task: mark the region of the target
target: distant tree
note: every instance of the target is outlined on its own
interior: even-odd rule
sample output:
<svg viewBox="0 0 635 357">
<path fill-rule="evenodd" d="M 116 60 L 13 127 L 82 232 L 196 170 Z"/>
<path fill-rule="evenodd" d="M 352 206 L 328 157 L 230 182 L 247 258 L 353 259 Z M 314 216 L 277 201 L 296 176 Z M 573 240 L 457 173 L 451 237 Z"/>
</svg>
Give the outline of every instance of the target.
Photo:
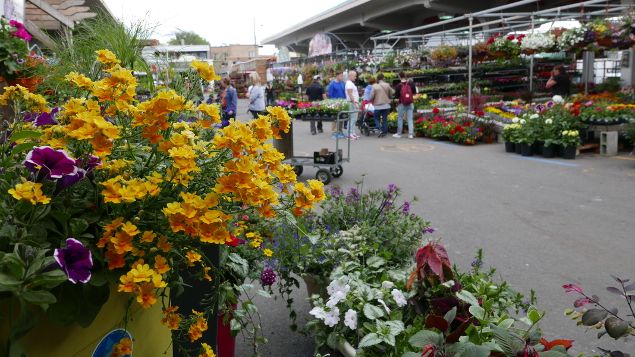
<svg viewBox="0 0 635 357">
<path fill-rule="evenodd" d="M 209 45 L 208 41 L 196 33 L 189 31 L 180 31 L 175 33 L 174 37 L 167 42 L 171 45 L 179 45 L 183 44 L 188 45 Z"/>
</svg>

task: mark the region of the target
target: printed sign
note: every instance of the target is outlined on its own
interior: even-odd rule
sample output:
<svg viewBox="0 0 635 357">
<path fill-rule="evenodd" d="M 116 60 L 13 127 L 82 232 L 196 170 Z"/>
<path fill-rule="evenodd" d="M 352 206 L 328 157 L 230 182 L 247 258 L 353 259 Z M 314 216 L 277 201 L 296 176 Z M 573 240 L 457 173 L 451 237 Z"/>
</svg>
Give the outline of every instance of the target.
<svg viewBox="0 0 635 357">
<path fill-rule="evenodd" d="M 332 45 L 330 37 L 325 33 L 317 33 L 312 39 L 309 44 L 309 57 L 328 54 L 332 53 Z"/>
<path fill-rule="evenodd" d="M 132 337 L 130 333 L 124 329 L 116 329 L 105 335 L 97 346 L 91 357 L 109 357 L 113 355 L 125 357 L 132 357 Z"/>
</svg>

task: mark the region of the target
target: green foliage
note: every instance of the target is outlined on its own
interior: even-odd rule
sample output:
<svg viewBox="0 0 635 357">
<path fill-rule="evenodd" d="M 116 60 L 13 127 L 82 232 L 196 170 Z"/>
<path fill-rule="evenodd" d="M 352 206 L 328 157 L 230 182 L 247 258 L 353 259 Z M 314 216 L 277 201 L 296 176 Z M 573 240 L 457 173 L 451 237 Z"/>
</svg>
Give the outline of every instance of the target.
<svg viewBox="0 0 635 357">
<path fill-rule="evenodd" d="M 209 41 L 208 41 L 196 33 L 191 31 L 179 31 L 174 34 L 174 37 L 169 40 L 167 44 L 174 45 L 209 45 Z"/>
<path fill-rule="evenodd" d="M 73 31 L 64 33 L 56 42 L 55 48 L 51 48 L 56 57 L 55 64 L 51 66 L 51 72 L 44 82 L 43 87 L 48 87 L 58 92 L 71 91 L 70 87 L 63 79 L 66 74 L 73 71 L 84 74 L 94 80 L 99 79 L 101 68 L 95 63 L 95 51 L 105 49 L 112 51 L 121 62 L 122 66 L 137 71 L 149 73 L 149 68 L 142 56 L 142 51 L 153 30 L 143 20 L 127 24 L 122 23 L 105 14 L 100 14 L 94 19 L 84 21 L 77 25 Z M 142 84 L 149 88 L 154 88 L 150 78 Z"/>
</svg>

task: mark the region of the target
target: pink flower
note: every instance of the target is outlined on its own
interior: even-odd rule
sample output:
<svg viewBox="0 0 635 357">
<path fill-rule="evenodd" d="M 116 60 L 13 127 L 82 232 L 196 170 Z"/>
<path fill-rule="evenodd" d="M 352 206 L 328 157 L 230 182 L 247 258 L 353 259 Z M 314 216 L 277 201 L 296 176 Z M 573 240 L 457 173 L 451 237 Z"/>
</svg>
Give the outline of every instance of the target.
<svg viewBox="0 0 635 357">
<path fill-rule="evenodd" d="M 574 307 L 578 308 L 586 305 L 592 302 L 589 298 L 584 297 L 576 300 L 575 299 L 574 306 Z"/>
<path fill-rule="evenodd" d="M 561 287 L 563 287 L 566 293 L 575 292 L 579 293 L 583 293 L 583 290 L 579 285 L 575 284 L 565 284 Z"/>
<path fill-rule="evenodd" d="M 13 20 L 10 21 L 10 26 L 15 27 L 16 31 L 12 32 L 12 35 L 19 38 L 24 39 L 25 41 L 29 41 L 33 38 L 32 37 L 25 28 L 23 24 L 17 21 Z"/>
</svg>

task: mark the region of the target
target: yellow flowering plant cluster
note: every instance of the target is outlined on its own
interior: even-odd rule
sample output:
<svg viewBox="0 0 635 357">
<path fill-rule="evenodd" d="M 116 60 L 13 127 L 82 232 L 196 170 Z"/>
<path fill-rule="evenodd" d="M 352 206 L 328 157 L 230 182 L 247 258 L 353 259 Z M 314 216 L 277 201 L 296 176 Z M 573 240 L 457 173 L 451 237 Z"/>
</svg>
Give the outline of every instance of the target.
<svg viewBox="0 0 635 357">
<path fill-rule="evenodd" d="M 298 182 L 292 167 L 283 163 L 284 157 L 269 142 L 289 131 L 291 120 L 286 111 L 278 107 L 268 107 L 266 113 L 249 122 L 232 121 L 225 127 L 220 126 L 220 111 L 217 105 L 196 104 L 173 89 L 163 88 L 147 101 L 136 100 L 137 80 L 110 51 L 102 50 L 95 54 L 103 75 L 95 81 L 80 73 L 69 73 L 65 79 L 76 87 L 76 95 L 61 102 L 34 94 L 19 86 L 5 88 L 0 104 L 12 106 L 14 115 L 0 137 L 0 198 L 1 238 L 8 238 L 0 257 L 0 273 L 27 271 L 32 272 L 26 279 L 21 275 L 0 281 L 0 290 L 12 292 L 26 304 L 47 306 L 49 317 L 90 324 L 103 300 L 95 306 L 87 305 L 85 296 L 97 291 L 106 297 L 111 289 L 129 295 L 130 299 L 146 309 L 160 303 L 165 313 L 160 323 L 196 342 L 207 328 L 209 316 L 226 298 L 212 295 L 220 294 L 226 281 L 237 269 L 245 273 L 250 270 L 244 255 L 247 250 L 251 261 L 263 261 L 276 255 L 270 234 L 262 228 L 274 217 L 301 216 L 326 197 L 319 181 Z M 172 303 L 175 294 L 184 290 L 192 279 L 210 283 L 210 295 L 207 310 L 190 314 Z M 219 79 L 207 63 L 196 61 L 191 65 L 202 81 Z M 202 356 L 214 356 L 210 346 L 204 344 L 199 350 Z M 220 260 L 215 262 L 209 254 L 220 251 Z M 243 283 L 235 278 L 229 286 L 234 289 Z M 24 259 L 24 255 L 37 256 L 40 261 Z"/>
</svg>

